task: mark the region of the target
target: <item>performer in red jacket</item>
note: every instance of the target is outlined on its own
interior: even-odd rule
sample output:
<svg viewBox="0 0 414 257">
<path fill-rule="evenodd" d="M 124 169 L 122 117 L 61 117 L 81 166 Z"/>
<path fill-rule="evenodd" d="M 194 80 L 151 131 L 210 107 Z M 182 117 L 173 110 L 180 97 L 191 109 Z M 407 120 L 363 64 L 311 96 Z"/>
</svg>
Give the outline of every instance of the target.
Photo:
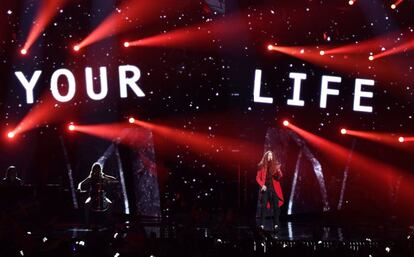
<svg viewBox="0 0 414 257">
<path fill-rule="evenodd" d="M 259 197 L 261 205 L 261 222 L 260 226 L 263 230 L 264 226 L 265 212 L 268 206 L 273 209 L 273 213 L 274 229 L 277 230 L 279 225 L 280 206 L 282 205 L 284 201 L 282 192 L 281 187 L 279 182 L 283 175 L 281 169 L 280 170 L 281 165 L 272 151 L 267 151 L 258 165 L 259 169 L 257 173 L 256 180 L 260 187 L 260 197 Z"/>
</svg>

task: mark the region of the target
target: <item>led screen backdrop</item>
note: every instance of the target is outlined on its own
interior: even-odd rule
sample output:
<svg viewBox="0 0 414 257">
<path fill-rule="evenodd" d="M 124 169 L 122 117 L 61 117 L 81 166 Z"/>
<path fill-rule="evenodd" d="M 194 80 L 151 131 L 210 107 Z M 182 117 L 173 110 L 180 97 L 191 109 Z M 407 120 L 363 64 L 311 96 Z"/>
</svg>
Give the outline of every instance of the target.
<svg viewBox="0 0 414 257">
<path fill-rule="evenodd" d="M 208 209 L 220 212 L 232 207 L 243 206 L 254 212 L 257 198 L 256 166 L 265 150 L 273 149 L 280 158 L 285 176 L 281 182 L 285 197 L 284 214 L 358 209 L 370 200 L 372 209 L 405 206 L 412 173 L 413 95 L 413 22 L 411 15 L 414 6 L 412 1 L 403 1 L 392 10 L 389 1 L 357 1 L 351 5 L 346 1 L 160 1 L 152 3 L 137 0 L 109 1 L 28 1 L 2 1 L 0 11 L 0 65 L 1 87 L 0 115 L 2 120 L 1 168 L 16 164 L 23 180 L 29 184 L 58 184 L 72 190 L 88 174 L 92 163 L 103 157 L 107 162 L 103 171 L 118 178 L 124 176 L 124 186 L 114 188 L 118 212 L 126 212 L 126 198 L 131 204 L 131 211 L 150 216 L 170 215 L 182 211 L 195 212 Z M 349 133 L 342 136 L 340 129 L 345 127 Z M 73 123 L 74 131 L 68 131 L 68 123 Z M 282 126 L 283 119 L 294 126 Z M 132 129 L 131 134 L 125 136 L 125 129 Z M 130 116 L 136 120 L 128 123 Z"/>
</svg>

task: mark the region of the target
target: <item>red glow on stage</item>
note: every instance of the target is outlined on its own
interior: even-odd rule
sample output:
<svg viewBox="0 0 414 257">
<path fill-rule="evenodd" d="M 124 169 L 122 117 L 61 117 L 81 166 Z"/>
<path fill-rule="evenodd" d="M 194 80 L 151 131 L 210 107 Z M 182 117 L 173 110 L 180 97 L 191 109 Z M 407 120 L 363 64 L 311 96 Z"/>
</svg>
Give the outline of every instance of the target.
<svg viewBox="0 0 414 257">
<path fill-rule="evenodd" d="M 25 55 L 30 48 L 47 26 L 59 10 L 63 7 L 67 0 L 43 0 L 35 18 L 33 22 L 33 25 L 25 42 L 22 50 L 21 50 L 21 54 Z M 24 49 L 26 53 L 22 52 Z"/>
<path fill-rule="evenodd" d="M 133 124 L 135 122 L 135 118 L 131 117 L 128 119 L 129 124 L 130 123 Z"/>
<path fill-rule="evenodd" d="M 289 127 L 289 121 L 288 120 L 284 120 L 283 122 L 283 126 L 287 127 L 288 125 Z"/>
<path fill-rule="evenodd" d="M 23 49 L 20 50 L 21 55 L 26 55 L 27 54 L 27 50 L 23 48 Z"/>
<path fill-rule="evenodd" d="M 340 130 L 340 133 L 343 135 L 347 134 L 347 129 L 343 128 Z"/>
<path fill-rule="evenodd" d="M 188 8 L 187 4 L 194 5 L 194 3 L 185 3 L 181 4 L 176 1 L 166 0 L 149 1 L 139 0 L 128 0 L 121 2 L 123 3 L 99 25 L 84 39 L 79 43 L 80 49 L 104 39 L 127 31 L 134 28 L 139 24 L 142 26 L 159 19 L 160 15 L 169 15 L 168 11 L 174 11 L 178 8 L 182 8 L 183 12 Z M 165 10 L 162 14 L 161 10 Z"/>
</svg>

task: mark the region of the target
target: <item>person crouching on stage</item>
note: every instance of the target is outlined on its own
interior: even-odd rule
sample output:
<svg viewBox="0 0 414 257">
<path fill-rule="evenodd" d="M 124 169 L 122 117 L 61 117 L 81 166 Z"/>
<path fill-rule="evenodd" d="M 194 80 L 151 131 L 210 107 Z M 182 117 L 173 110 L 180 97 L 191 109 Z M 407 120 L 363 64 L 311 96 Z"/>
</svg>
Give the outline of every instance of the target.
<svg viewBox="0 0 414 257">
<path fill-rule="evenodd" d="M 100 223 L 99 220 L 103 219 L 99 213 L 103 213 L 107 211 L 112 203 L 112 201 L 106 197 L 106 187 L 110 184 L 118 183 L 118 180 L 114 177 L 104 174 L 100 163 L 93 163 L 90 173 L 88 177 L 78 184 L 78 190 L 83 192 L 89 189 L 89 196 L 85 202 L 85 206 L 91 211 L 95 214 L 97 214 L 96 220 Z"/>
<path fill-rule="evenodd" d="M 260 195 L 259 200 L 261 205 L 260 228 L 264 230 L 264 224 L 266 209 L 269 205 L 273 212 L 273 222 L 274 230 L 277 230 L 279 226 L 280 207 L 283 203 L 283 196 L 280 184 L 279 182 L 283 175 L 281 169 L 280 170 L 281 165 L 272 151 L 267 151 L 262 158 L 258 165 L 258 169 L 256 180 L 260 187 Z"/>
</svg>

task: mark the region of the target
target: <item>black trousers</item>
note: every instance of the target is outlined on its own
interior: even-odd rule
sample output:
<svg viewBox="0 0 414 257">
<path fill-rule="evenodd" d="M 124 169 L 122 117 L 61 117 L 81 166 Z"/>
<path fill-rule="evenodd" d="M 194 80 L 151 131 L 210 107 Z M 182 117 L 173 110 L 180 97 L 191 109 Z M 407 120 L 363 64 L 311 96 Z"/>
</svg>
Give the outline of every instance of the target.
<svg viewBox="0 0 414 257">
<path fill-rule="evenodd" d="M 269 186 L 266 191 L 261 191 L 261 224 L 263 225 L 264 223 L 267 205 L 268 201 L 270 203 L 270 207 L 273 211 L 273 225 L 279 225 L 279 221 L 280 209 L 278 204 L 279 198 L 278 198 L 274 189 L 273 186 Z"/>
</svg>

